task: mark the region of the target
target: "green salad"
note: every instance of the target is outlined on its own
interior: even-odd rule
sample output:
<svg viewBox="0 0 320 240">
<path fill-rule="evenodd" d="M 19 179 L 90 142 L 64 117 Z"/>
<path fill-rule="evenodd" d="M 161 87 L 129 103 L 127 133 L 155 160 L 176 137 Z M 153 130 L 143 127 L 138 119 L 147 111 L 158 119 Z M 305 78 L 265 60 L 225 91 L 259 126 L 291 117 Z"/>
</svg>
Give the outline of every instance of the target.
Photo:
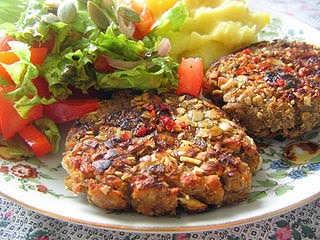
<svg viewBox="0 0 320 240">
<path fill-rule="evenodd" d="M 178 62 L 169 55 L 171 41 L 156 34 L 161 28 L 176 31 L 180 24 L 184 23 L 188 15 L 186 7 L 180 2 L 170 9 L 159 19 L 150 18 L 146 11 L 145 6 L 136 1 L 121 1 L 99 0 L 88 1 L 30 0 L 28 1 L 2 1 L 0 13 L 1 29 L 1 51 L 0 61 L 3 75 L 0 68 L 0 105 L 9 105 L 8 112 L 15 110 L 14 118 L 18 118 L 17 128 L 10 131 L 7 126 L 7 113 L 0 114 L 0 129 L 2 133 L 0 141 L 0 156 L 7 158 L 18 158 L 34 154 L 38 156 L 46 154 L 31 148 L 31 153 L 24 148 L 17 139 L 22 138 L 28 145 L 32 141 L 21 132 L 27 125 L 35 125 L 46 137 L 49 141 L 50 146 L 47 152 L 57 151 L 60 139 L 56 124 L 74 120 L 87 112 L 97 108 L 98 104 L 83 102 L 68 102 L 69 98 L 74 98 L 74 94 L 80 92 L 83 98 L 91 91 L 110 91 L 119 89 L 152 90 L 159 92 L 174 91 L 178 84 Z M 64 110 L 73 114 L 70 118 L 60 119 L 62 104 L 71 104 Z M 42 119 L 41 129 L 34 123 Z M 46 94 L 42 93 L 45 85 Z M 76 105 L 81 110 L 74 110 Z"/>
<path fill-rule="evenodd" d="M 162 42 L 163 38 L 151 33 L 145 36 L 140 40 L 128 35 L 119 25 L 119 17 L 127 18 L 125 25 L 134 20 L 135 13 L 132 9 L 123 7 L 117 1 L 111 1 L 111 5 L 105 8 L 101 7 L 103 1 L 89 1 L 87 4 L 79 0 L 76 7 L 73 2 L 69 2 L 73 7 L 67 6 L 68 4 L 61 4 L 60 8 L 56 9 L 42 1 L 30 0 L 25 12 L 21 16 L 17 23 L 10 27 L 8 33 L 16 39 L 31 46 L 36 42 L 44 43 L 54 36 L 54 45 L 52 51 L 47 57 L 44 63 L 39 69 L 39 75 L 44 75 L 49 84 L 49 88 L 56 99 L 64 99 L 72 94 L 71 85 L 85 93 L 90 88 L 109 90 L 128 88 L 142 90 L 155 89 L 160 92 L 175 89 L 177 85 L 177 62 L 168 56 L 159 56 L 159 47 Z M 109 72 L 98 69 L 94 66 L 95 62 L 100 56 L 107 56 L 109 65 L 115 69 Z M 22 92 L 27 96 L 32 87 L 28 86 L 32 84 L 29 76 L 25 76 L 27 79 L 19 84 Z M 181 4 L 170 10 L 176 13 L 180 13 L 179 19 L 186 19 L 187 12 Z M 169 16 L 164 24 L 159 23 L 155 30 L 166 25 L 171 25 Z M 55 15 L 54 12 L 60 9 L 61 5 L 66 17 L 62 14 Z M 44 103 L 33 100 L 33 104 Z M 105 26 L 99 25 L 99 21 L 104 22 Z M 88 8 L 90 2 L 95 8 Z M 104 13 L 105 19 L 98 15 Z M 19 106 L 25 105 L 19 102 Z M 31 104 L 31 100 L 26 100 Z M 22 46 L 13 46 L 17 48 Z"/>
</svg>

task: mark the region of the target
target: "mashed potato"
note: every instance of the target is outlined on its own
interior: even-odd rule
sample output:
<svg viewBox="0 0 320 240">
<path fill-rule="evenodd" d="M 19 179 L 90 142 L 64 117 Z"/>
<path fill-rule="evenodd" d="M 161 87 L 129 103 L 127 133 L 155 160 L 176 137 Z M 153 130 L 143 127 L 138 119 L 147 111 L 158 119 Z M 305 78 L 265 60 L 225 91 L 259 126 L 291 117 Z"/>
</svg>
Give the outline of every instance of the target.
<svg viewBox="0 0 320 240">
<path fill-rule="evenodd" d="M 269 23 L 270 19 L 268 13 L 259 13 L 251 12 L 248 8 L 245 0 L 181 0 L 185 5 L 189 12 L 188 20 L 183 24 L 178 32 L 169 32 L 162 34 L 166 37 L 170 38 L 172 46 L 171 55 L 179 60 L 183 57 L 202 57 L 206 68 L 214 61 L 220 57 L 247 45 L 257 41 L 257 34 L 263 27 Z"/>
</svg>

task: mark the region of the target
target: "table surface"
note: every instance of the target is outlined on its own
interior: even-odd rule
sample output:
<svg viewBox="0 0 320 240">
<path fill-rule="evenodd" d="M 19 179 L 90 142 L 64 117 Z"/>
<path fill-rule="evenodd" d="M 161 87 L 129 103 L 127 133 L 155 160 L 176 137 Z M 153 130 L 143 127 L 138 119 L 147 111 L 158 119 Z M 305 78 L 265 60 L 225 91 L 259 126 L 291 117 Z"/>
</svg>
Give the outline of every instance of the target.
<svg viewBox="0 0 320 240">
<path fill-rule="evenodd" d="M 154 240 L 161 239 L 222 239 L 232 240 L 243 239 L 276 239 L 280 240 L 295 239 L 320 239 L 320 198 L 298 208 L 274 217 L 240 226 L 222 229 L 216 229 L 211 231 L 199 232 L 157 234 L 147 233 L 132 233 L 102 229 L 85 226 L 48 217 L 28 209 L 3 197 L 0 197 L 0 240 L 5 239 L 15 240 L 20 239 L 34 240 L 79 239 L 124 239 L 128 240 L 137 239 L 150 239 Z M 314 0 L 309 1 L 297 0 L 293 1 L 285 0 L 257 0 L 268 9 L 272 9 L 294 17 L 320 30 L 320 1 Z"/>
</svg>

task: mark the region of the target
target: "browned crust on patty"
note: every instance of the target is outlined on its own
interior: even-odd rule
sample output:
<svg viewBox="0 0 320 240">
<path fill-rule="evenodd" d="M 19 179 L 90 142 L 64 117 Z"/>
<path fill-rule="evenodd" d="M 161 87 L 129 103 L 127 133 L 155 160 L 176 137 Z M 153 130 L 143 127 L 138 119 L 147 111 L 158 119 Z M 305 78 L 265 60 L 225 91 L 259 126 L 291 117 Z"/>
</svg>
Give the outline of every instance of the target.
<svg viewBox="0 0 320 240">
<path fill-rule="evenodd" d="M 177 96 L 173 94 L 156 95 L 150 92 L 139 95 L 132 95 L 126 92 L 121 92 L 111 99 L 104 102 L 99 110 L 79 120 L 70 131 L 67 138 L 63 164 L 69 175 L 65 180 L 68 188 L 76 194 L 83 193 L 87 194 L 89 201 L 98 206 L 110 210 L 131 210 L 148 215 L 175 215 L 177 207 L 181 206 L 188 212 L 197 212 L 205 210 L 210 205 L 218 207 L 222 205 L 237 203 L 246 199 L 251 187 L 252 172 L 256 172 L 260 168 L 261 160 L 255 145 L 252 140 L 235 121 L 229 119 L 227 115 L 217 107 L 209 102 L 187 96 Z"/>
<path fill-rule="evenodd" d="M 275 40 L 271 42 L 260 42 L 236 53 L 223 57 L 212 65 L 207 72 L 204 79 L 203 92 L 204 96 L 212 100 L 240 122 L 247 130 L 249 134 L 261 137 L 272 137 L 277 135 L 281 135 L 287 137 L 297 137 L 311 130 L 320 124 L 320 48 L 313 45 L 301 42 L 291 42 L 284 40 Z"/>
</svg>

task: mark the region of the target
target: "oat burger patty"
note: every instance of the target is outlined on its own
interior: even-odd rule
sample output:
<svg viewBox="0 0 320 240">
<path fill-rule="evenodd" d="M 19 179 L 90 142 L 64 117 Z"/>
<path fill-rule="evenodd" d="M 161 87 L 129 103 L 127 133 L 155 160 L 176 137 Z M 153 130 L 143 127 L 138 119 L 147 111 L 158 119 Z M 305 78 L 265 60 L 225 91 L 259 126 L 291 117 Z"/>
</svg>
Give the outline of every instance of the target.
<svg viewBox="0 0 320 240">
<path fill-rule="evenodd" d="M 67 187 L 76 194 L 85 193 L 89 201 L 99 207 L 109 210 L 116 210 L 135 211 L 147 215 L 175 215 L 177 208 L 190 212 L 200 212 L 211 206 L 218 207 L 227 204 L 234 204 L 246 199 L 250 190 L 252 174 L 260 168 L 261 160 L 253 141 L 236 122 L 232 120 L 221 110 L 211 103 L 185 95 L 179 96 L 172 94 L 157 95 L 149 92 L 137 96 L 127 92 L 121 92 L 114 95 L 112 99 L 103 102 L 101 108 L 76 122 L 67 136 L 66 147 L 62 163 L 69 175 L 65 180 Z"/>
<path fill-rule="evenodd" d="M 221 58 L 210 66 L 204 78 L 203 91 L 204 96 L 212 100 L 240 122 L 247 130 L 250 135 L 261 137 L 273 137 L 279 135 L 292 138 L 297 137 L 311 130 L 320 124 L 320 48 L 313 45 L 301 42 L 291 42 L 284 40 L 275 40 L 271 42 L 265 41 L 254 44 L 248 48 Z"/>
</svg>

